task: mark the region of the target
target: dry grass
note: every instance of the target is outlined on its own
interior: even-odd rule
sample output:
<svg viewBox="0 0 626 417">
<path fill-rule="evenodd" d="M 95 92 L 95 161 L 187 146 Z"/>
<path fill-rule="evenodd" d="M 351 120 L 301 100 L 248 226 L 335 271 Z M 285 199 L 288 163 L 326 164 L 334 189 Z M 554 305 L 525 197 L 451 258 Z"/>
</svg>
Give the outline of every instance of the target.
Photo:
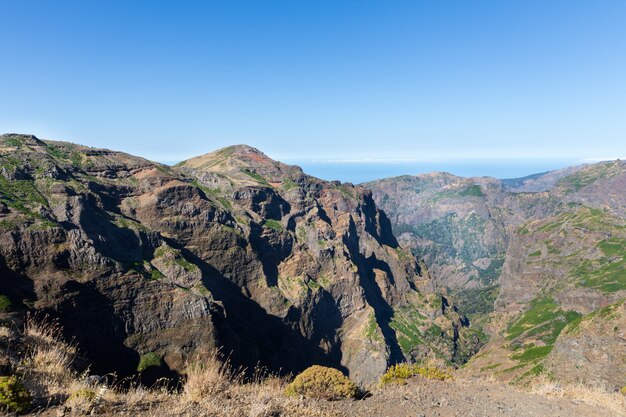
<svg viewBox="0 0 626 417">
<path fill-rule="evenodd" d="M 228 362 L 220 360 L 218 351 L 215 351 L 202 358 L 198 356 L 189 362 L 185 371 L 185 381 L 182 396 L 183 400 L 191 402 L 200 402 L 208 397 L 213 396 L 224 391 L 241 380 L 241 373 L 237 374 L 230 369 Z"/>
<path fill-rule="evenodd" d="M 626 415 L 626 397 L 618 392 L 609 392 L 605 387 L 597 386 L 591 386 L 583 384 L 562 384 L 550 380 L 544 377 L 539 377 L 535 382 L 531 388 L 531 392 L 545 396 L 561 398 L 567 398 L 587 403 L 591 405 L 604 407 L 621 415 Z"/>
<path fill-rule="evenodd" d="M 71 371 L 71 365 L 77 353 L 76 347 L 64 342 L 60 326 L 56 323 L 46 318 L 39 320 L 29 315 L 26 320 L 24 332 L 24 342 L 28 351 L 25 362 L 30 372 L 36 373 L 39 378 L 45 378 L 46 384 L 52 386 L 64 387 L 74 381 L 75 376 Z"/>
</svg>

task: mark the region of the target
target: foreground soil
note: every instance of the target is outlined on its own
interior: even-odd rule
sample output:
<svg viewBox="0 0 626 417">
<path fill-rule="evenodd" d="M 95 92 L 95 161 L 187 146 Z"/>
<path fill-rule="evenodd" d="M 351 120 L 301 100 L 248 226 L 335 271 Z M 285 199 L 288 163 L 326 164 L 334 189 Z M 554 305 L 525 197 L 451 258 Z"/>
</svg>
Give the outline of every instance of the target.
<svg viewBox="0 0 626 417">
<path fill-rule="evenodd" d="M 416 378 L 401 386 L 391 386 L 373 391 L 369 397 L 359 400 L 324 401 L 286 398 L 278 391 L 239 393 L 242 395 L 208 398 L 205 403 L 182 403 L 178 395 L 169 395 L 145 401 L 136 401 L 131 405 L 122 401 L 110 403 L 94 414 L 106 416 L 167 417 L 172 416 L 201 417 L 278 417 L 285 416 L 350 417 L 354 416 L 365 417 L 473 417 L 578 417 L 617 417 L 626 415 L 622 398 L 616 397 L 620 404 L 597 401 L 594 405 L 590 401 L 541 395 L 518 390 L 507 385 L 482 381 L 436 381 Z M 76 416 L 59 408 L 52 408 L 35 414 L 44 417 Z"/>
<path fill-rule="evenodd" d="M 517 390 L 507 385 L 476 381 L 451 382 L 414 379 L 406 385 L 373 392 L 372 396 L 360 401 L 331 403 L 329 408 L 351 416 L 376 417 L 393 417 L 397 416 L 430 417 L 438 416 L 489 417 L 502 416 L 537 417 L 541 416 L 566 417 L 601 417 L 625 415 L 611 409 L 566 398 L 549 397 Z"/>
</svg>

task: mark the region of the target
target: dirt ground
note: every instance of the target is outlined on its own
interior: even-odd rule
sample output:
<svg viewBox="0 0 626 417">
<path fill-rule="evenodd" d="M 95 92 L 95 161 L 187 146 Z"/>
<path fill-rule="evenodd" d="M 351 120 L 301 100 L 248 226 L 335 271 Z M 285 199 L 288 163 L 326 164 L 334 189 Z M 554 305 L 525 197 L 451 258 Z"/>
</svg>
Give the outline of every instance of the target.
<svg viewBox="0 0 626 417">
<path fill-rule="evenodd" d="M 503 416 L 528 417 L 597 417 L 622 416 L 626 415 L 615 410 L 566 398 L 547 397 L 517 390 L 507 385 L 483 382 L 449 382 L 418 379 L 413 379 L 406 385 L 373 392 L 371 397 L 358 401 L 344 401 L 323 404 L 330 410 L 338 411 L 350 416 L 377 417 L 397 417 L 401 416 L 422 417 L 499 417 Z"/>
<path fill-rule="evenodd" d="M 373 390 L 370 396 L 361 400 L 329 401 L 287 398 L 279 391 L 239 395 L 235 397 L 212 397 L 204 404 L 183 404 L 177 395 L 156 398 L 150 401 L 140 401 L 131 406 L 128 402 L 110 403 L 93 416 L 171 417 L 177 416 L 192 417 L 337 417 L 511 417 L 626 417 L 625 398 L 618 395 L 597 400 L 595 404 L 581 400 L 541 395 L 519 390 L 505 384 L 482 381 L 442 381 L 413 378 L 405 385 Z M 64 412 L 59 408 L 52 407 L 31 416 L 52 417 L 61 417 L 78 415 L 71 412 Z"/>
</svg>

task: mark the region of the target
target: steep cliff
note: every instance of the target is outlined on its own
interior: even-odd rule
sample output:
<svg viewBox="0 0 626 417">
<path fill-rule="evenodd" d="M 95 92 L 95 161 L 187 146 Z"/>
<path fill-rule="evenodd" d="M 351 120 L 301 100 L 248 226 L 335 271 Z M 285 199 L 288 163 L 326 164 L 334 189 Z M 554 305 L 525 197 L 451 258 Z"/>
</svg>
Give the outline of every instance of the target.
<svg viewBox="0 0 626 417">
<path fill-rule="evenodd" d="M 358 381 L 373 381 L 392 362 L 429 357 L 460 362 L 469 357 L 476 343 L 459 315 L 446 299 L 434 292 L 426 269 L 395 241 L 387 216 L 376 207 L 370 191 L 347 184 L 325 182 L 306 175 L 297 167 L 282 164 L 247 146 L 234 146 L 169 167 L 118 152 L 44 140 L 24 135 L 3 135 L 0 140 L 0 294 L 13 311 L 40 310 L 56 316 L 97 372 L 117 371 L 125 374 L 136 368 L 142 355 L 155 354 L 163 360 L 162 372 L 180 370 L 187 355 L 219 347 L 237 364 L 251 367 L 260 364 L 272 370 L 297 371 L 315 362 L 344 368 Z"/>
</svg>

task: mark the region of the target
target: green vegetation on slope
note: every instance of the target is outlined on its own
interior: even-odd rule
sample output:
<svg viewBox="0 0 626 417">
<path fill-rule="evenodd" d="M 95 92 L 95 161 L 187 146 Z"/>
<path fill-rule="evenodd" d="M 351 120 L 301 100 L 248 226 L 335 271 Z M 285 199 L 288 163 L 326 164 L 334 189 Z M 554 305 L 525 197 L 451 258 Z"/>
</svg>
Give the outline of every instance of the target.
<svg viewBox="0 0 626 417">
<path fill-rule="evenodd" d="M 597 247 L 603 252 L 604 256 L 598 259 L 586 259 L 581 261 L 580 264 L 573 269 L 573 275 L 579 279 L 579 285 L 590 288 L 594 288 L 606 293 L 615 292 L 626 289 L 626 239 L 618 238 L 611 238 L 598 243 Z"/>
<path fill-rule="evenodd" d="M 581 317 L 579 313 L 572 311 L 563 311 L 557 303 L 549 296 L 531 301 L 530 306 L 520 317 L 510 325 L 506 331 L 506 339 L 511 341 L 510 345 L 514 351 L 510 358 L 519 362 L 518 369 L 527 363 L 535 367 L 522 376 L 534 375 L 542 369 L 539 362 L 548 356 L 551 351 L 556 340 L 565 327 Z"/>
<path fill-rule="evenodd" d="M 277 231 L 281 231 L 283 230 L 283 226 L 282 225 L 279 221 L 271 219 L 268 219 L 263 222 L 263 226 Z"/>
<path fill-rule="evenodd" d="M 263 177 L 257 173 L 249 170 L 247 169 L 242 169 L 241 172 L 247 175 L 260 184 L 268 186 L 269 184 L 267 180 Z"/>
<path fill-rule="evenodd" d="M 415 309 L 408 307 L 406 308 L 400 308 L 396 309 L 390 323 L 390 327 L 396 330 L 396 336 L 399 344 L 404 354 L 408 354 L 417 346 L 423 343 L 423 335 L 420 329 L 420 325 L 427 319 Z"/>
<path fill-rule="evenodd" d="M 565 189 L 566 193 L 576 192 L 600 179 L 609 178 L 620 173 L 621 169 L 618 161 L 596 164 L 581 170 L 560 180 L 559 184 Z"/>
</svg>

